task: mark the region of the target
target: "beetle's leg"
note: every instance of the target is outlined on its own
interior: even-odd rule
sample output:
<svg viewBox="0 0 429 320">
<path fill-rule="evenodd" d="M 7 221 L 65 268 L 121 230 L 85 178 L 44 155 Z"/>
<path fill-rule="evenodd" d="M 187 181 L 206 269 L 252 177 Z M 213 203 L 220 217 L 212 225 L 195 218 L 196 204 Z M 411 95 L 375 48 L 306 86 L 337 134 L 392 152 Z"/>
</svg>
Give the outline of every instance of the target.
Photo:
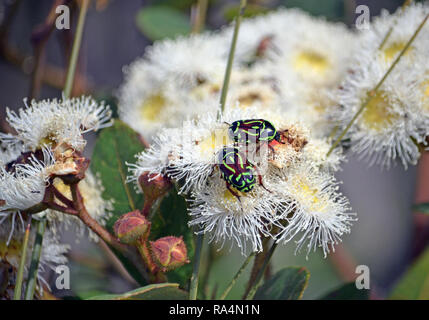
<svg viewBox="0 0 429 320">
<path fill-rule="evenodd" d="M 229 192 L 237 198 L 240 203 L 241 203 L 240 197 L 235 191 L 231 189 L 230 185 L 226 182 L 226 186 Z"/>
<path fill-rule="evenodd" d="M 282 130 L 284 131 L 277 132 L 277 134 L 275 138 L 276 141 L 282 144 L 285 144 L 280 137 L 280 135 L 281 135 L 287 130 Z"/>
<path fill-rule="evenodd" d="M 268 147 L 272 153 L 272 157 L 273 159 L 271 160 L 275 160 L 275 152 L 274 148 L 269 144 L 271 143 L 267 143 Z M 259 142 L 255 151 L 255 153 L 258 153 L 261 147 L 261 142 Z"/>
<path fill-rule="evenodd" d="M 267 191 L 271 193 L 273 193 L 265 187 L 262 180 L 262 176 L 258 168 L 256 166 L 255 169 L 257 173 L 258 177 L 258 181 L 261 186 Z"/>
<path fill-rule="evenodd" d="M 268 143 L 268 148 L 271 150 L 272 154 L 272 160 L 275 160 L 275 151 L 273 147 L 269 144 Z"/>
</svg>

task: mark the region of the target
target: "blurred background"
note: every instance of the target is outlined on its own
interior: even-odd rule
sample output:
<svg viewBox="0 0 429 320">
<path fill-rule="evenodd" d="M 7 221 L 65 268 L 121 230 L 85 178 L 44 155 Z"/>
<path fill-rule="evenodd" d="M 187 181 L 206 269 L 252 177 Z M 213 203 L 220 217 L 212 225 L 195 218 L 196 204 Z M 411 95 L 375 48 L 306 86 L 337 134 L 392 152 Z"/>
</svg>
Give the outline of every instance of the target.
<svg viewBox="0 0 429 320">
<path fill-rule="evenodd" d="M 406 170 L 399 165 L 386 172 L 377 167 L 368 168 L 367 164 L 350 158 L 337 178 L 343 181 L 342 191 L 348 197 L 359 219 L 352 228 L 352 233 L 344 238 L 344 246 L 332 257 L 324 259 L 319 251 L 305 260 L 305 253 L 294 255 L 294 245 L 279 248 L 274 256 L 273 271 L 288 265 L 305 265 L 311 274 L 308 288 L 303 299 L 317 298 L 344 282 L 353 280 L 356 275 L 354 269 L 356 265 L 368 265 L 371 273 L 371 285 L 376 297 L 385 297 L 389 291 L 427 240 L 427 218 L 412 213 L 412 206 L 416 200 L 420 202 L 429 200 L 429 192 L 425 184 L 429 177 L 424 160 L 418 168 L 412 167 Z M 7 130 L 4 120 L 6 107 L 16 109 L 23 106 L 23 98 L 30 97 L 38 99 L 60 97 L 78 11 L 75 1 L 32 0 L 0 0 L 0 117 L 3 130 Z M 153 1 L 131 0 L 94 0 L 86 20 L 74 94 L 90 93 L 99 99 L 107 100 L 111 105 L 115 106 L 115 91 L 123 80 L 122 68 L 144 53 L 145 47 L 169 34 L 189 32 L 194 0 L 167 0 Z M 71 291 L 53 292 L 60 297 L 75 296 L 84 298 L 99 292 L 121 292 L 134 288 L 132 279 L 124 280 L 122 270 L 102 244 L 94 244 L 82 238 L 78 244 L 70 232 L 63 237 L 73 248 L 70 254 Z M 379 15 L 382 7 L 392 12 L 402 5 L 403 0 L 354 1 L 350 0 L 278 0 L 249 0 L 247 15 L 263 14 L 280 6 L 298 7 L 313 14 L 352 25 L 357 17 L 355 7 L 362 4 L 369 6 L 371 16 Z M 204 259 L 214 263 L 208 286 L 211 292 L 216 286 L 221 293 L 232 275 L 239 267 L 244 259 L 238 251 L 226 249 Z M 232 20 L 237 9 L 239 1 L 211 0 L 209 4 L 205 29 L 216 29 Z M 71 30 L 46 30 L 44 24 L 53 4 L 65 2 L 70 5 L 72 16 Z M 231 293 L 230 298 L 240 298 L 246 275 Z M 43 64 L 43 73 L 35 75 L 33 71 L 36 63 Z M 31 86 L 33 77 L 40 77 L 40 87 Z M 421 228 L 418 234 L 422 239 L 416 240 L 416 220 Z M 50 32 L 48 42 L 43 39 L 44 32 Z M 55 274 L 51 273 L 46 278 L 53 280 Z M 166 12 L 159 11 L 160 5 Z"/>
</svg>

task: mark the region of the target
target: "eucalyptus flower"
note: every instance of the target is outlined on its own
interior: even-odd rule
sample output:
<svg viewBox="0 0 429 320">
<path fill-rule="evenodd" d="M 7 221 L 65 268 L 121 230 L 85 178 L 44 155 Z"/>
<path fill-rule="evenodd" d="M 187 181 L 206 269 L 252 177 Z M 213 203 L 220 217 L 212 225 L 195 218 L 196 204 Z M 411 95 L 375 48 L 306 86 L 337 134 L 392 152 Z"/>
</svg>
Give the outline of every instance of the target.
<svg viewBox="0 0 429 320">
<path fill-rule="evenodd" d="M 130 174 L 128 181 L 138 181 L 141 175 L 156 177 L 164 176 L 176 182 L 180 191 L 189 197 L 189 213 L 191 217 L 190 226 L 195 226 L 199 232 L 208 234 L 210 240 L 224 245 L 225 241 L 230 240 L 241 248 L 243 254 L 248 251 L 261 251 L 263 237 L 284 240 L 290 233 L 285 231 L 293 214 L 302 215 L 306 208 L 304 203 L 301 210 L 297 211 L 297 199 L 286 188 L 284 180 L 300 166 L 327 178 L 317 186 L 322 190 L 328 189 L 327 184 L 333 182 L 332 173 L 337 170 L 342 157 L 340 153 L 334 153 L 326 160 L 327 141 L 315 139 L 312 143 L 310 131 L 300 124 L 288 120 L 286 115 L 278 108 L 276 112 L 258 109 L 254 107 L 241 108 L 238 103 L 237 108 L 227 108 L 219 120 L 214 114 L 208 114 L 192 121 L 185 122 L 181 128 L 165 129 L 158 135 L 150 148 L 137 155 L 137 163 L 129 165 Z M 263 119 L 270 122 L 277 130 L 279 136 L 268 145 L 237 145 L 231 135 L 230 126 L 233 121 L 246 119 Z M 221 166 L 227 166 L 220 157 L 221 150 L 237 150 L 241 162 L 252 169 L 251 188 L 245 191 L 235 188 L 221 173 Z M 331 204 L 331 198 L 325 196 L 321 201 L 321 206 Z M 337 229 L 329 231 L 338 235 Z M 308 231 L 314 226 L 310 225 Z M 307 150 L 307 145 L 312 146 Z"/>
<path fill-rule="evenodd" d="M 82 151 L 86 144 L 86 140 L 81 136 L 88 131 L 95 131 L 104 127 L 111 125 L 110 119 L 111 115 L 110 109 L 102 104 L 98 104 L 92 99 L 88 97 L 58 100 L 42 100 L 38 102 L 34 100 L 29 104 L 24 100 L 25 108 L 20 108 L 17 113 L 7 108 L 7 116 L 6 120 L 12 128 L 16 131 L 16 135 L 6 134 L 0 134 L 0 141 L 5 145 L 14 145 L 22 143 L 24 151 L 35 151 L 45 145 L 58 145 L 65 144 L 78 151 Z"/>
<path fill-rule="evenodd" d="M 347 134 L 352 150 L 361 158 L 365 159 L 371 164 L 379 164 L 388 169 L 397 158 L 406 169 L 409 164 L 414 165 L 420 157 L 420 149 L 419 144 L 425 145 L 427 133 L 427 115 L 424 111 L 425 101 L 424 83 L 427 83 L 429 74 L 425 72 L 426 68 L 424 60 L 416 58 L 413 63 L 414 68 L 410 68 L 406 58 L 398 63 L 386 79 L 381 87 L 374 93 L 373 90 L 388 71 L 392 63 L 386 60 L 382 54 L 367 47 L 363 47 L 359 55 L 356 55 L 353 71 L 344 80 L 340 89 L 336 90 L 334 94 L 339 107 L 335 117 L 342 128 L 346 127 L 356 113 L 365 105 L 364 109 Z M 380 42 L 382 38 L 376 38 Z"/>
<path fill-rule="evenodd" d="M 355 218 L 355 213 L 352 214 L 348 199 L 338 191 L 338 183 L 333 175 L 316 169 L 302 161 L 288 171 L 281 174 L 279 179 L 276 184 L 280 194 L 289 199 L 290 207 L 289 211 L 284 212 L 286 223 L 277 236 L 277 242 L 286 243 L 296 238 L 297 252 L 306 244 L 307 250 L 307 256 L 310 251 L 315 251 L 318 246 L 322 248 L 325 257 L 331 250 L 335 251 L 334 245 L 339 243 L 343 235 L 350 232 L 350 227 Z"/>
<path fill-rule="evenodd" d="M 41 161 L 33 154 L 29 155 L 26 163 L 11 164 L 0 167 L 0 226 L 6 219 L 12 219 L 11 228 L 9 231 L 9 241 L 14 233 L 15 221 L 18 216 L 22 223 L 21 211 L 31 211 L 43 201 L 46 187 L 48 183 L 55 162 L 52 154 L 49 149 L 44 148 Z"/>
</svg>

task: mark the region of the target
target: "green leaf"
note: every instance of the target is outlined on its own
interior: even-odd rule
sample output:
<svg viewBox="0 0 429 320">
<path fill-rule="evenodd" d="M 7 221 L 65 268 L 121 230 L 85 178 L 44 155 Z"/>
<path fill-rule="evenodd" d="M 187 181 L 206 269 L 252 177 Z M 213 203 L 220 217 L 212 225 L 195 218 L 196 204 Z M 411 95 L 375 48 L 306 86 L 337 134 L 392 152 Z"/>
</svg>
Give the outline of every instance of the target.
<svg viewBox="0 0 429 320">
<path fill-rule="evenodd" d="M 422 204 L 418 204 L 413 207 L 414 211 L 421 212 L 419 213 L 429 214 L 429 203 L 420 203 Z"/>
<path fill-rule="evenodd" d="M 355 282 L 351 282 L 343 285 L 329 293 L 321 298 L 319 299 L 322 300 L 368 300 L 369 296 L 370 290 L 362 289 L 360 290 L 356 288 L 356 286 Z"/>
<path fill-rule="evenodd" d="M 287 267 L 279 271 L 270 279 L 263 284 L 257 291 L 253 300 L 297 300 L 302 298 L 303 293 L 307 286 L 310 274 L 305 267 Z"/>
<path fill-rule="evenodd" d="M 181 35 L 189 34 L 191 30 L 189 19 L 185 14 L 178 10 L 170 7 L 162 6 L 153 6 L 149 7 L 145 7 L 139 10 L 136 17 L 136 23 L 138 28 L 145 36 L 154 41 L 166 38 L 172 38 Z"/>
<path fill-rule="evenodd" d="M 329 19 L 334 20 L 343 20 L 345 11 L 344 8 L 344 0 L 324 0 L 322 6 L 320 0 L 305 0 L 307 1 L 299 0 L 283 0 L 282 4 L 289 8 L 299 8 L 310 13 L 311 14 L 317 16 L 324 16 Z"/>
<path fill-rule="evenodd" d="M 103 130 L 100 134 L 96 142 L 91 162 L 91 169 L 101 180 L 104 187 L 103 198 L 107 200 L 114 199 L 114 212 L 111 218 L 107 222 L 106 226 L 109 231 L 113 233 L 113 226 L 115 222 L 120 216 L 133 210 L 142 208 L 143 202 L 143 196 L 136 193 L 133 184 L 126 183 L 126 178 L 128 174 L 127 167 L 125 162 L 135 162 L 135 154 L 143 151 L 144 147 L 140 141 L 138 134 L 125 124 L 119 120 L 115 120 L 114 125 Z"/>
<path fill-rule="evenodd" d="M 404 276 L 399 282 L 394 289 L 389 299 L 393 299 L 422 300 L 429 300 L 429 247 L 420 257 L 409 269 Z"/>
<path fill-rule="evenodd" d="M 113 232 L 113 226 L 116 220 L 122 215 L 136 209 L 142 208 L 143 202 L 143 196 L 136 193 L 132 184 L 126 183 L 127 169 L 125 162 L 135 162 L 135 157 L 133 156 L 145 148 L 140 141 L 138 134 L 121 121 L 116 119 L 113 126 L 102 130 L 96 142 L 91 162 L 91 169 L 101 180 L 104 187 L 103 198 L 107 200 L 114 199 L 114 209 L 113 213 L 107 222 L 106 227 L 109 232 Z M 134 266 L 122 256 L 114 251 L 127 269 L 139 283 L 146 284 Z"/>
<path fill-rule="evenodd" d="M 187 300 L 188 296 L 187 292 L 180 289 L 178 284 L 174 283 L 162 283 L 160 284 L 154 284 L 143 287 L 121 294 L 113 294 L 93 296 L 87 300 Z"/>
<path fill-rule="evenodd" d="M 186 201 L 182 196 L 178 195 L 176 190 L 172 189 L 169 193 L 162 201 L 158 211 L 152 220 L 151 232 L 150 237 L 152 241 L 165 236 L 182 236 L 188 251 L 188 258 L 192 261 L 194 254 L 194 244 L 192 231 L 188 226 L 189 217 L 187 211 Z M 175 282 L 179 283 L 182 287 L 187 288 L 188 283 L 192 273 L 192 264 L 187 264 L 183 266 L 171 271 L 167 274 L 169 281 Z"/>
</svg>

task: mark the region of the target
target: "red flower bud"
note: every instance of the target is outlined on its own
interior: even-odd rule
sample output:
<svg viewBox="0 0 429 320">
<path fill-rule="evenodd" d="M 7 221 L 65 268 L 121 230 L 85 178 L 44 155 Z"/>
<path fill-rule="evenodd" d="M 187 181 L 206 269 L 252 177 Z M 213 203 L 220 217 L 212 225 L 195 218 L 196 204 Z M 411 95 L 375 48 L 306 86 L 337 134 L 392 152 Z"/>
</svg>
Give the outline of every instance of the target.
<svg viewBox="0 0 429 320">
<path fill-rule="evenodd" d="M 163 273 L 164 272 L 175 269 L 185 264 L 190 262 L 187 256 L 187 249 L 182 237 L 167 236 L 159 239 L 154 242 L 150 242 L 153 259 Z"/>
<path fill-rule="evenodd" d="M 171 181 L 167 177 L 160 175 L 154 174 L 150 174 L 146 172 L 141 174 L 138 180 L 140 187 L 143 192 L 145 197 L 145 201 L 154 201 L 160 197 L 164 196 L 168 192 L 172 185 Z"/>
<path fill-rule="evenodd" d="M 149 236 L 151 223 L 142 215 L 141 215 L 139 210 L 136 210 L 123 215 L 115 222 L 114 227 L 114 231 L 116 236 L 122 243 L 129 244 L 133 244 L 137 243 L 141 238 L 145 239 Z"/>
<path fill-rule="evenodd" d="M 167 177 L 160 175 L 154 174 L 150 174 L 146 172 L 141 174 L 138 180 L 141 189 L 144 195 L 145 199 L 144 203 L 144 207 L 142 211 L 143 215 L 148 216 L 150 210 L 154 203 L 157 199 L 161 198 L 168 192 L 172 185 L 171 181 Z"/>
</svg>

